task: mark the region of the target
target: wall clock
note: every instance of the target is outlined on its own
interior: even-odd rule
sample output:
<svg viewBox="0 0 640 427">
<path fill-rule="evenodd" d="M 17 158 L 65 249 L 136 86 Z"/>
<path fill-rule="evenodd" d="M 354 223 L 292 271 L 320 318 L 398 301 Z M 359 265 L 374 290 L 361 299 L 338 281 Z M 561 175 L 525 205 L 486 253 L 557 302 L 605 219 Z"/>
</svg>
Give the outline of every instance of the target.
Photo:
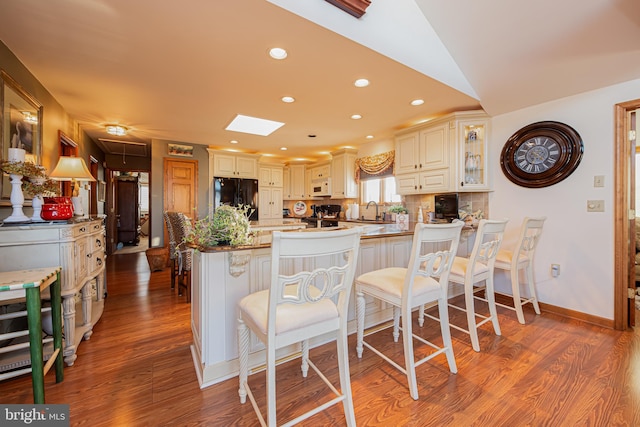
<svg viewBox="0 0 640 427">
<path fill-rule="evenodd" d="M 576 169 L 580 162 L 584 151 L 582 139 L 576 130 L 563 123 L 552 121 L 543 121 L 530 124 L 520 129 L 509 138 L 502 149 L 500 161 L 503 173 L 512 182 L 523 187 L 534 188 L 546 187 L 557 183 L 565 179 Z"/>
</svg>

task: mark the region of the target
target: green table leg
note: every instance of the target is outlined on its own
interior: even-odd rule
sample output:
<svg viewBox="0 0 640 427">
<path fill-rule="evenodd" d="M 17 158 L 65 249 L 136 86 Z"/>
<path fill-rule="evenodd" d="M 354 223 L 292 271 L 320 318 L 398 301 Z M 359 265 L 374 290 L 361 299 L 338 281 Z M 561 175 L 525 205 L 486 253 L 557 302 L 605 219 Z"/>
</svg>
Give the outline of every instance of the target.
<svg viewBox="0 0 640 427">
<path fill-rule="evenodd" d="M 31 361 L 33 392 L 35 404 L 44 404 L 44 377 L 43 354 L 41 311 L 40 288 L 26 288 L 26 296 L 27 312 L 29 335 Z"/>
<path fill-rule="evenodd" d="M 52 306 L 51 311 L 53 329 L 54 343 L 54 349 L 60 349 L 55 362 L 56 383 L 63 382 L 63 368 L 64 364 L 63 359 L 62 336 L 61 289 L 61 280 L 60 273 L 58 270 L 56 281 L 51 286 L 50 292 L 52 300 L 51 302 Z"/>
</svg>

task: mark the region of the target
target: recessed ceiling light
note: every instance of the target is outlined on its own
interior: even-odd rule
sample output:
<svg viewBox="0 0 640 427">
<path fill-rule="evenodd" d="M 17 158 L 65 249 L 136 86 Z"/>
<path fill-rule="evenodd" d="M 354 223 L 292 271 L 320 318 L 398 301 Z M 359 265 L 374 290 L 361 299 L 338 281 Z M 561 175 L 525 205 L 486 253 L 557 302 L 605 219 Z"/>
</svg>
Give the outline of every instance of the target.
<svg viewBox="0 0 640 427">
<path fill-rule="evenodd" d="M 124 136 L 127 132 L 127 128 L 123 126 L 117 125 L 106 125 L 106 132 L 112 135 L 120 136 Z"/>
<path fill-rule="evenodd" d="M 362 116 L 358 114 L 355 114 L 351 116 L 352 119 L 357 120 L 362 118 Z"/>
<path fill-rule="evenodd" d="M 280 150 L 285 151 L 287 150 L 287 147 L 281 147 Z"/>
<path fill-rule="evenodd" d="M 317 136 L 314 134 L 309 134 L 308 137 L 310 138 L 314 138 Z"/>
<path fill-rule="evenodd" d="M 296 100 L 292 97 L 288 96 L 285 96 L 281 98 L 282 101 L 286 103 L 292 103 Z"/>
<path fill-rule="evenodd" d="M 357 79 L 354 83 L 355 86 L 358 87 L 365 87 L 369 85 L 369 81 L 367 79 L 361 78 L 362 79 Z"/>
<path fill-rule="evenodd" d="M 366 139 L 372 139 L 375 137 L 372 135 L 368 135 L 367 134 Z"/>
<path fill-rule="evenodd" d="M 420 99 L 416 99 L 411 101 L 411 105 L 416 106 L 424 104 L 424 100 Z"/>
<path fill-rule="evenodd" d="M 275 59 L 281 60 L 286 58 L 288 54 L 286 50 L 281 48 L 271 48 L 269 52 L 270 56 Z"/>
<path fill-rule="evenodd" d="M 284 125 L 284 123 L 248 116 L 238 114 L 233 120 L 225 129 L 227 130 L 263 136 L 267 136 Z"/>
<path fill-rule="evenodd" d="M 238 141 L 236 140 L 230 140 L 230 143 L 233 144 L 238 144 Z"/>
</svg>

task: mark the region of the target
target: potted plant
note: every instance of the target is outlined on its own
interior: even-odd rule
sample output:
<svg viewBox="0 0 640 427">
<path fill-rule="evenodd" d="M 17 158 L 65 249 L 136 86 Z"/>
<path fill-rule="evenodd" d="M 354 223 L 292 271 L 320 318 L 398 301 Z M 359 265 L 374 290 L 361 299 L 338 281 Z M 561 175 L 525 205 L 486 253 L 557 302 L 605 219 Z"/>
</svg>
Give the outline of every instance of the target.
<svg viewBox="0 0 640 427">
<path fill-rule="evenodd" d="M 388 208 L 387 211 L 392 213 L 392 215 L 395 215 L 395 221 L 397 225 L 400 230 L 408 230 L 409 224 L 408 214 L 408 210 L 404 206 L 400 205 L 393 205 Z"/>
<path fill-rule="evenodd" d="M 230 245 L 234 246 L 251 244 L 253 240 L 250 231 L 250 225 L 249 218 L 251 208 L 247 206 L 236 207 L 227 205 L 224 205 L 217 208 L 212 216 L 208 216 L 195 222 L 190 233 L 185 237 L 184 241 L 188 244 L 201 248 L 224 245 Z"/>
</svg>

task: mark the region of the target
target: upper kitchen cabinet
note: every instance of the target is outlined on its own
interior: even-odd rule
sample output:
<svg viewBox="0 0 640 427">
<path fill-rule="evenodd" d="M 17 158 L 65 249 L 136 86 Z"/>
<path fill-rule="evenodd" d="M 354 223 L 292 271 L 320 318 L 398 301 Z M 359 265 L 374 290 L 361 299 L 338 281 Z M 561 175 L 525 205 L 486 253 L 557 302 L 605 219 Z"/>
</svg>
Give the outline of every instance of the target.
<svg viewBox="0 0 640 427">
<path fill-rule="evenodd" d="M 314 164 L 311 168 L 311 177 L 312 181 L 326 180 L 331 177 L 331 163 L 329 162 L 324 163 Z"/>
<path fill-rule="evenodd" d="M 488 171 L 488 149 L 487 136 L 489 133 L 489 119 L 485 114 L 475 115 L 457 121 L 456 132 L 457 148 L 457 168 L 456 191 L 462 192 L 469 191 L 486 191 L 490 190 Z"/>
<path fill-rule="evenodd" d="M 358 187 L 355 178 L 355 163 L 357 156 L 357 150 L 343 149 L 331 153 L 332 155 L 331 171 L 332 177 L 331 198 L 335 199 L 354 198 L 358 197 Z"/>
<path fill-rule="evenodd" d="M 395 173 L 398 192 L 403 195 L 444 192 L 488 191 L 490 189 L 488 175 L 487 139 L 489 123 L 489 117 L 481 111 L 454 113 L 407 130 L 396 135 L 396 144 Z"/>
<path fill-rule="evenodd" d="M 212 166 L 214 177 L 221 177 L 244 178 L 259 179 L 258 172 L 258 155 L 230 153 L 223 151 L 209 150 L 210 162 Z"/>
<path fill-rule="evenodd" d="M 302 164 L 294 165 L 296 164 L 291 164 L 284 169 L 284 200 L 299 200 L 307 198 L 306 191 L 306 166 Z"/>
<path fill-rule="evenodd" d="M 278 187 L 282 188 L 284 185 L 284 174 L 283 165 L 259 164 L 259 186 Z"/>
</svg>

